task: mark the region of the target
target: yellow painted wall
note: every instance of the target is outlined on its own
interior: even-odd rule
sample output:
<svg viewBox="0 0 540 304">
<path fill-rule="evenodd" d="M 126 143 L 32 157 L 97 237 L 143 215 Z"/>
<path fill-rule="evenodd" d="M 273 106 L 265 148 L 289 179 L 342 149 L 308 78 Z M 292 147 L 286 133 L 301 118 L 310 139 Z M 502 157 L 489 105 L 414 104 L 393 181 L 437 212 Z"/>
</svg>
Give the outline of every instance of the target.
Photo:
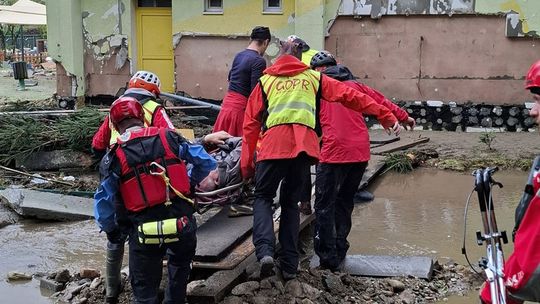
<svg viewBox="0 0 540 304">
<path fill-rule="evenodd" d="M 476 0 L 475 11 L 481 14 L 489 14 L 506 13 L 513 11 L 519 14 L 519 18 L 522 22 L 523 30 L 524 35 L 528 33 L 533 36 L 537 36 L 540 35 L 540 0 Z"/>
<path fill-rule="evenodd" d="M 263 14 L 263 0 L 231 0 L 223 1 L 224 5 L 223 14 L 204 14 L 204 0 L 191 1 L 181 0 L 173 0 L 173 34 L 193 32 L 198 34 L 221 35 L 249 35 L 252 28 L 258 25 L 269 26 L 274 37 L 285 38 L 289 35 L 294 33 L 294 22 L 295 0 L 283 0 L 283 13 L 277 14 Z"/>
</svg>

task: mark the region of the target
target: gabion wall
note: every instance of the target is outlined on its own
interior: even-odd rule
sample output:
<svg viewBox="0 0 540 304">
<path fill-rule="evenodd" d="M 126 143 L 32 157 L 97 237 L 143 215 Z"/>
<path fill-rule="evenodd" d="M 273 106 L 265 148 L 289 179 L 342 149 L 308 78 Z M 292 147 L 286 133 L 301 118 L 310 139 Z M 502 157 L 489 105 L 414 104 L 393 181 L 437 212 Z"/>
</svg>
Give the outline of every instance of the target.
<svg viewBox="0 0 540 304">
<path fill-rule="evenodd" d="M 398 104 L 407 111 L 410 116 L 416 119 L 417 128 L 422 128 L 426 130 L 440 131 L 441 130 L 454 131 L 458 130 L 465 131 L 470 127 L 475 128 L 489 128 L 498 129 L 511 132 L 520 131 L 527 131 L 536 126 L 533 118 L 529 117 L 529 109 L 525 104 L 521 105 L 512 105 L 496 106 L 484 104 L 457 104 L 452 102 L 445 104 L 439 101 L 417 101 L 413 102 L 399 102 Z M 378 122 L 372 117 L 366 117 L 366 122 L 369 128 Z"/>
</svg>

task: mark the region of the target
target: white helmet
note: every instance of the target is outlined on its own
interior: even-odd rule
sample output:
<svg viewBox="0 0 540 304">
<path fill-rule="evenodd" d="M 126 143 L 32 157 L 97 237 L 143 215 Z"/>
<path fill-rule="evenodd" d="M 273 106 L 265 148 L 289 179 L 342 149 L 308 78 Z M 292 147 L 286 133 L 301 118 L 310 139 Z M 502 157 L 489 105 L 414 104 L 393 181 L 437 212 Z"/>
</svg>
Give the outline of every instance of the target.
<svg viewBox="0 0 540 304">
<path fill-rule="evenodd" d="M 287 37 L 287 41 L 290 42 L 292 42 L 300 37 L 296 36 L 297 35 L 290 35 Z"/>
<path fill-rule="evenodd" d="M 137 71 L 132 77 L 129 82 L 128 88 L 142 88 L 154 93 L 155 94 L 160 94 L 160 86 L 161 84 L 159 78 L 154 73 L 147 71 Z"/>
</svg>

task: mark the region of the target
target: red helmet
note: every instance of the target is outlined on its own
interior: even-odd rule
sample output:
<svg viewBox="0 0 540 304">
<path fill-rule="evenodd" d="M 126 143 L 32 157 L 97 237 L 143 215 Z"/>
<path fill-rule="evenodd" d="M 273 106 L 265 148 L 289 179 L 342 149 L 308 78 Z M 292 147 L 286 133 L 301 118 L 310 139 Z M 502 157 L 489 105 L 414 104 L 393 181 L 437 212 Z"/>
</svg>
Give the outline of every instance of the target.
<svg viewBox="0 0 540 304">
<path fill-rule="evenodd" d="M 134 76 L 130 80 L 128 86 L 130 88 L 141 88 L 151 92 L 156 95 L 160 95 L 160 81 L 158 77 L 154 73 L 146 71 L 137 71 Z"/>
<path fill-rule="evenodd" d="M 112 103 L 110 110 L 110 114 L 109 116 L 114 128 L 118 130 L 117 124 L 122 121 L 129 118 L 136 118 L 140 120 L 140 121 L 144 121 L 144 111 L 141 104 L 135 98 L 131 97 L 121 97 L 116 100 Z"/>
<path fill-rule="evenodd" d="M 526 79 L 525 89 L 530 89 L 534 87 L 540 87 L 540 60 L 536 62 L 530 67 L 530 68 L 527 74 Z"/>
</svg>

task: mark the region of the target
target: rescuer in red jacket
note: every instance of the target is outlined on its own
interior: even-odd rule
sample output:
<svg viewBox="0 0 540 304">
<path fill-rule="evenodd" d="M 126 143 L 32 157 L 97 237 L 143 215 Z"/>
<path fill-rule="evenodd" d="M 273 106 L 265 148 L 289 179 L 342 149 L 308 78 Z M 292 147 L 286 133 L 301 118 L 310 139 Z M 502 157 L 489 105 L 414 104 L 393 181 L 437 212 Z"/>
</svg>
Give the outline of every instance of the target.
<svg viewBox="0 0 540 304">
<path fill-rule="evenodd" d="M 143 107 L 144 113 L 144 123 L 146 127 L 151 126 L 174 129 L 173 125 L 165 110 L 156 100 L 160 93 L 160 80 L 154 73 L 146 71 L 138 71 L 133 75 L 128 84 L 128 88 L 122 96 L 127 97 L 132 97 L 138 100 Z M 92 141 L 92 149 L 96 157 L 101 158 L 109 147 L 116 143 L 116 139 L 119 135 L 117 131 L 113 128 L 108 115 L 95 134 Z"/>
<path fill-rule="evenodd" d="M 199 145 L 192 144 L 173 130 L 166 128 L 144 127 L 144 109 L 136 99 L 129 97 L 121 97 L 112 104 L 110 115 L 113 127 L 121 134 L 112 148 L 103 158 L 100 165 L 101 183 L 95 194 L 95 217 L 101 229 L 106 232 L 109 242 L 122 247 L 129 234 L 129 257 L 130 277 L 135 303 L 158 303 L 159 284 L 162 278 L 162 257 L 168 255 L 168 285 L 165 291 L 165 303 L 185 303 L 187 283 L 196 246 L 196 223 L 193 202 L 188 197 L 193 188 L 216 167 L 216 161 Z M 107 295 L 106 303 L 116 302 L 117 299 Z M 192 165 L 188 175 L 187 163 Z"/>
<path fill-rule="evenodd" d="M 316 175 L 315 220 L 314 245 L 315 253 L 320 257 L 320 267 L 336 271 L 346 255 L 349 245 L 347 238 L 352 226 L 351 216 L 354 206 L 353 197 L 357 191 L 370 157 L 369 133 L 362 114 L 347 108 L 341 104 L 328 102 L 323 99 L 321 103 L 320 121 L 322 129 L 321 151 Z M 363 84 L 357 82 L 348 68 L 337 63 L 333 55 L 325 51 L 321 51 L 314 55 L 310 64 L 312 68 L 352 88 L 369 96 L 379 104 L 390 110 L 406 128 L 413 128 L 415 124 L 413 119 L 403 110 L 376 91 Z"/>
<path fill-rule="evenodd" d="M 376 116 L 385 128 L 399 134 L 401 129 L 395 116 L 386 108 L 378 104 L 368 96 L 356 91 L 337 81 L 312 70 L 300 61 L 302 46 L 297 43 L 282 42 L 280 54 L 273 66 L 267 68 L 249 98 L 243 124 L 243 148 L 241 156 L 241 167 L 243 178 L 248 179 L 255 175 L 255 191 L 253 241 L 256 248 L 256 255 L 261 265 L 260 276 L 265 277 L 272 275 L 274 271 L 274 251 L 275 241 L 272 214 L 272 205 L 278 186 L 281 181 L 280 203 L 281 209 L 279 239 L 281 245 L 280 266 L 282 277 L 286 280 L 296 278 L 298 263 L 299 208 L 297 203 L 300 199 L 305 172 L 319 159 L 318 120 L 320 98 L 332 102 L 339 102 L 356 111 L 367 113 Z M 262 136 L 256 158 L 258 164 L 254 167 L 254 155 L 261 130 Z"/>
<path fill-rule="evenodd" d="M 507 304 L 519 304 L 525 301 L 540 302 L 540 209 L 540 174 L 537 172 L 532 181 L 533 189 L 531 193 L 533 196 L 515 234 L 514 245 L 514 251 L 507 259 L 504 266 L 504 279 L 507 295 Z M 530 91 L 535 102 L 531 110 L 529 115 L 534 118 L 537 124 L 540 125 L 540 61 L 536 61 L 530 68 L 526 77 L 525 89 Z M 492 303 L 489 284 L 486 283 L 480 294 L 483 303 Z"/>
</svg>

